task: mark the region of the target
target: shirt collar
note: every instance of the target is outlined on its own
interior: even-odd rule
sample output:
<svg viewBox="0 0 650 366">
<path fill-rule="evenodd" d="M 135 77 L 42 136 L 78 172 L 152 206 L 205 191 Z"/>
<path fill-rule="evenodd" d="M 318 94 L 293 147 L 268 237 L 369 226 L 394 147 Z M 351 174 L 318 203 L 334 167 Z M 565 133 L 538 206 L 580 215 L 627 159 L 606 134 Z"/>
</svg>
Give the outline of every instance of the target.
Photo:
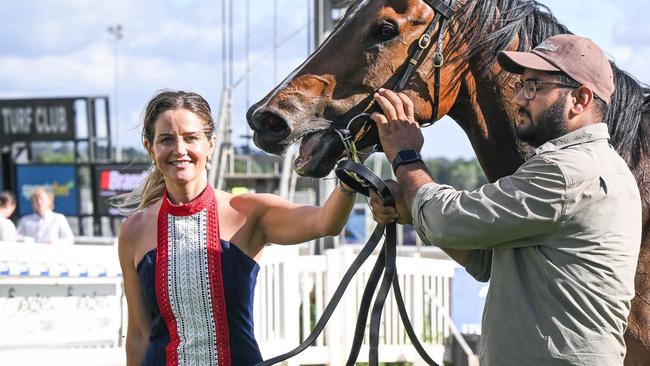
<svg viewBox="0 0 650 366">
<path fill-rule="evenodd" d="M 606 139 L 609 140 L 610 136 L 608 130 L 608 126 L 604 123 L 595 123 L 580 128 L 543 144 L 536 149 L 534 154 L 538 155 L 547 152 L 556 151 L 573 145 L 591 142 L 602 139 Z"/>
<path fill-rule="evenodd" d="M 39 213 L 34 212 L 39 218 L 46 219 L 52 216 L 53 212 L 54 211 L 47 211 L 43 215 L 37 214 Z"/>
</svg>

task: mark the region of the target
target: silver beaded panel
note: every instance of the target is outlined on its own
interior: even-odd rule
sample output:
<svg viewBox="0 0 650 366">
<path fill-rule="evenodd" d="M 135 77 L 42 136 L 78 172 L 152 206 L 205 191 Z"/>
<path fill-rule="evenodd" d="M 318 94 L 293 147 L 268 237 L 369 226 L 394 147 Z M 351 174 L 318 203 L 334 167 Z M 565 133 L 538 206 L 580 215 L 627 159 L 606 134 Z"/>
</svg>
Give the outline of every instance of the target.
<svg viewBox="0 0 650 366">
<path fill-rule="evenodd" d="M 209 281 L 207 242 L 207 218 L 206 209 L 190 216 L 168 216 L 168 288 L 170 304 L 177 326 L 177 331 L 180 341 L 177 350 L 179 366 L 188 365 L 218 365 L 215 318 L 212 312 L 212 299 Z"/>
</svg>

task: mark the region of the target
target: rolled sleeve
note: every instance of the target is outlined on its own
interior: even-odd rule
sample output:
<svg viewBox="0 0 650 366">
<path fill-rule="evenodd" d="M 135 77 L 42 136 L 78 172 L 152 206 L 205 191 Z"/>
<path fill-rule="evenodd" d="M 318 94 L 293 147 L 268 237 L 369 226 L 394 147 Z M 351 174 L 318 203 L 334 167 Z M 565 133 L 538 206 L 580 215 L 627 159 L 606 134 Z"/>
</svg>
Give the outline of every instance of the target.
<svg viewBox="0 0 650 366">
<path fill-rule="evenodd" d="M 484 186 L 474 191 L 457 191 L 451 186 L 432 183 L 422 186 L 417 191 L 411 207 L 414 227 L 423 242 L 441 247 L 465 250 L 529 246 L 536 245 L 535 240 L 519 240 L 543 234 L 553 229 L 564 213 L 566 186 L 564 175 L 556 164 L 536 157 L 523 164 L 516 173 Z"/>
<path fill-rule="evenodd" d="M 436 183 L 430 183 L 425 185 L 424 185 L 418 189 L 412 203 L 411 211 L 413 222 L 412 222 L 417 234 L 425 244 L 434 245 L 434 243 L 429 239 L 434 236 L 433 229 L 436 225 L 436 222 L 430 223 L 422 219 L 422 213 L 431 200 L 436 198 L 436 194 L 440 189 L 451 188 L 450 186 L 441 185 Z"/>
</svg>

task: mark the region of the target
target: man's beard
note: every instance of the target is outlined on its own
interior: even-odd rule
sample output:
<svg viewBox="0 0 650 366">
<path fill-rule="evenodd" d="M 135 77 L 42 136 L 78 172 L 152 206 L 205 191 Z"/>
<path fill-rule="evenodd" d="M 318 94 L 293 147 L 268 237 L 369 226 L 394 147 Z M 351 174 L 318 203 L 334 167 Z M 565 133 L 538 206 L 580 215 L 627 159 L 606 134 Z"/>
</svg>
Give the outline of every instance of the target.
<svg viewBox="0 0 650 366">
<path fill-rule="evenodd" d="M 548 108 L 539 114 L 533 122 L 532 117 L 527 129 L 517 129 L 517 137 L 521 140 L 530 144 L 536 148 L 547 142 L 556 138 L 564 135 L 569 132 L 563 121 L 564 98 L 560 97 Z M 528 112 L 522 109 L 520 113 L 530 116 Z"/>
</svg>

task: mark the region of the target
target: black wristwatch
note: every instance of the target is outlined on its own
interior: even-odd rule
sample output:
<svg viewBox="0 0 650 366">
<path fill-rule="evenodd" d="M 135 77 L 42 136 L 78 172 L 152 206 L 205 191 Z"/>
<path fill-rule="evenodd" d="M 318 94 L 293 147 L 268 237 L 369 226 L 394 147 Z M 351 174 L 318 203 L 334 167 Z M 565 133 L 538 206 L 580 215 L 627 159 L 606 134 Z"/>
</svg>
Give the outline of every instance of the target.
<svg viewBox="0 0 650 366">
<path fill-rule="evenodd" d="M 418 151 L 412 150 L 403 150 L 398 152 L 395 158 L 392 162 L 392 168 L 394 173 L 396 174 L 397 168 L 401 165 L 409 164 L 414 162 L 423 161 L 422 157 Z"/>
</svg>

